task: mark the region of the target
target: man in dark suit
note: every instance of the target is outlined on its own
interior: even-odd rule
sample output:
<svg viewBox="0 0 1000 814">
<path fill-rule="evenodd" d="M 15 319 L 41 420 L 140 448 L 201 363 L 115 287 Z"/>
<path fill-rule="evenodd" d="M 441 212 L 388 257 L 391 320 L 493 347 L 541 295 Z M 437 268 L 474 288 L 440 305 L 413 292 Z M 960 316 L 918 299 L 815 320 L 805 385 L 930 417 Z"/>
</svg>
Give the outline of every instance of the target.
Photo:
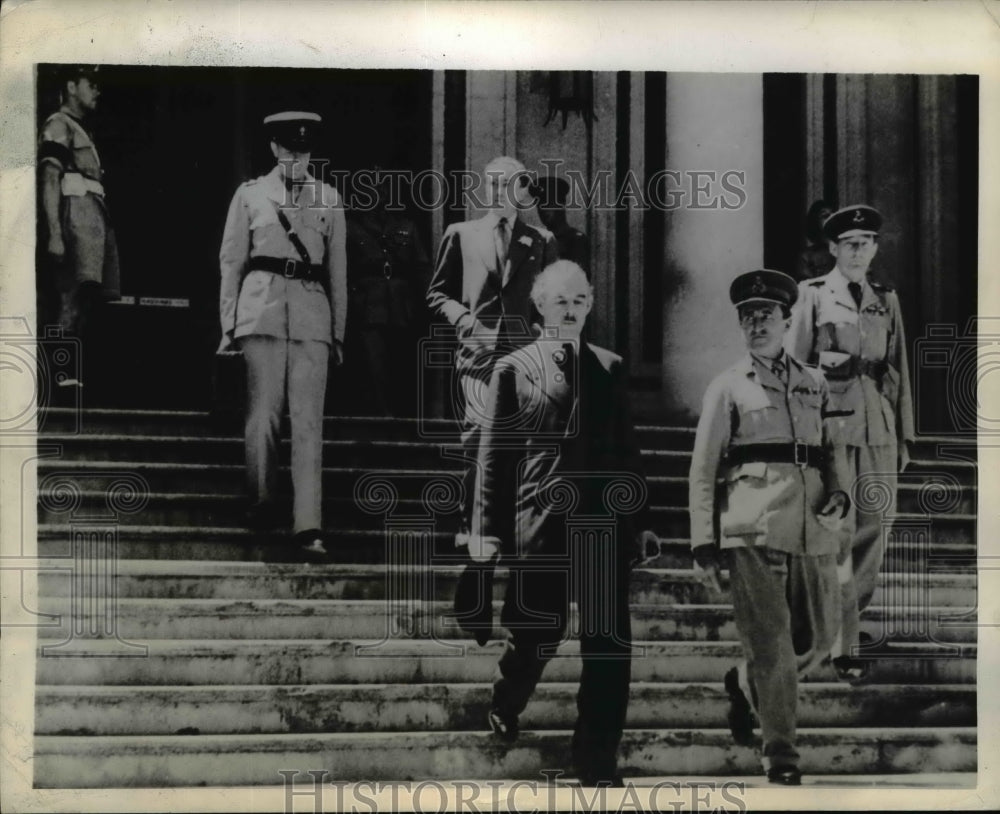
<svg viewBox="0 0 1000 814">
<path fill-rule="evenodd" d="M 518 735 L 518 721 L 545 667 L 565 635 L 571 593 L 577 599 L 583 667 L 577 703 L 579 713 L 572 744 L 574 767 L 584 785 L 621 784 L 616 771 L 616 754 L 625 721 L 629 689 L 631 646 L 628 588 L 630 566 L 658 541 L 650 531 L 635 535 L 632 515 L 645 509 L 647 491 L 628 410 L 627 375 L 619 355 L 579 340 L 592 303 L 592 290 L 582 269 L 570 261 L 556 261 L 537 277 L 531 295 L 544 323 L 540 337 L 497 362 L 490 381 L 479 451 L 469 551 L 474 560 L 490 569 L 499 554 L 511 571 L 501 619 L 510 634 L 493 691 L 489 725 L 501 739 L 511 741 Z"/>
<path fill-rule="evenodd" d="M 486 389 L 495 359 L 532 341 L 531 324 L 535 320 L 529 292 L 540 269 L 558 257 L 553 237 L 522 222 L 517 213 L 530 203 L 525 167 L 514 158 L 503 156 L 493 160 L 484 168 L 490 209 L 482 219 L 449 225 L 442 239 L 427 296 L 429 311 L 455 327 L 460 342 L 456 358 L 456 373 L 463 399 L 462 442 L 468 466 L 464 523 L 459 542 L 467 538 L 475 460 L 478 444 Z"/>
</svg>

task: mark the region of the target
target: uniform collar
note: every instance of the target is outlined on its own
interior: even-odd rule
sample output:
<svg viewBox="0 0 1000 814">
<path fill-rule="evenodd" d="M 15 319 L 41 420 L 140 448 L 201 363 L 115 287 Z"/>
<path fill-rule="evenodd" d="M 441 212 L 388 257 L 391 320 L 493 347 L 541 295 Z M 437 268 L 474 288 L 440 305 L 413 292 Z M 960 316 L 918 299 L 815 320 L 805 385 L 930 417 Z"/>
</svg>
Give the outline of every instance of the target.
<svg viewBox="0 0 1000 814">
<path fill-rule="evenodd" d="M 853 310 L 860 310 L 850 292 L 849 285 L 852 282 L 836 264 L 834 268 L 828 275 L 828 284 L 835 296 L 838 303 Z M 860 282 L 862 289 L 862 309 L 873 293 L 867 281 L 867 275 Z"/>
<path fill-rule="evenodd" d="M 291 204 L 291 192 L 286 188 L 280 166 L 276 165 L 264 178 L 264 182 L 267 194 L 269 198 L 280 204 Z M 306 174 L 296 205 L 301 206 L 307 206 L 311 204 L 319 182 L 310 174 Z"/>
</svg>

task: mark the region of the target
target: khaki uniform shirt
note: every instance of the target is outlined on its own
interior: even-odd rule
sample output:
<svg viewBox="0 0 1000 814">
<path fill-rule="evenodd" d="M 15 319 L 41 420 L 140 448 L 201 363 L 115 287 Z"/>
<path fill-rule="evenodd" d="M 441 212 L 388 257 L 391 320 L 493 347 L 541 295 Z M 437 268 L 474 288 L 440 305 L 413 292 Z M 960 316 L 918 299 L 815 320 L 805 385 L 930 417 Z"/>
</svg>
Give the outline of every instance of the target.
<svg viewBox="0 0 1000 814">
<path fill-rule="evenodd" d="M 749 355 L 714 379 L 708 387 L 696 433 L 689 480 L 689 497 L 692 548 L 717 543 L 721 548 L 760 545 L 794 554 L 819 555 L 839 553 L 842 535 L 821 527 L 815 515 L 826 503 L 831 492 L 839 489 L 832 454 L 825 470 L 788 463 L 750 462 L 732 466 L 726 464 L 727 450 L 745 444 L 797 442 L 812 446 L 831 447 L 823 414 L 828 404 L 828 387 L 820 372 L 784 355 L 788 370 L 788 389 L 771 369 Z"/>
<path fill-rule="evenodd" d="M 343 210 L 338 192 L 328 185 L 311 178 L 298 190 L 294 199 L 283 183 L 279 168 L 275 167 L 269 174 L 242 184 L 237 190 L 230 205 L 220 252 L 221 281 L 220 314 L 223 333 L 231 336 L 264 335 L 300 341 L 309 340 L 331 343 L 333 338 L 343 343 L 347 308 L 346 263 L 346 231 Z M 327 286 L 313 280 L 286 279 L 282 275 L 260 270 L 248 271 L 250 258 L 260 256 L 301 261 L 301 257 L 278 219 L 278 206 L 283 209 L 292 227 L 309 253 L 311 263 L 324 265 Z"/>
<path fill-rule="evenodd" d="M 800 284 L 798 301 L 794 307 L 791 329 L 786 336 L 786 348 L 791 355 L 821 368 L 829 382 L 832 410 L 843 414 L 831 423 L 835 443 L 859 446 L 885 445 L 914 440 L 913 410 L 905 339 L 898 297 L 891 288 L 868 280 L 862 282 L 862 303 L 857 306 L 848 288 L 848 279 L 836 266 L 829 274 Z"/>
</svg>

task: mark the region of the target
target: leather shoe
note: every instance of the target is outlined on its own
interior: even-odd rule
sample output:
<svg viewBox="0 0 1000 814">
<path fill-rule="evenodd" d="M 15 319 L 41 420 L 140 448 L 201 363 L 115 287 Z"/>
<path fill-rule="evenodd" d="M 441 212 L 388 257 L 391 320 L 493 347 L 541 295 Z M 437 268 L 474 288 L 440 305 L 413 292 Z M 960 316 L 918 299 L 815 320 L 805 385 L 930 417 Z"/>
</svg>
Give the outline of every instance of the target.
<svg viewBox="0 0 1000 814">
<path fill-rule="evenodd" d="M 847 682 L 853 685 L 863 682 L 868 678 L 870 671 L 870 661 L 866 659 L 862 659 L 844 655 L 832 658 L 832 664 L 839 680 Z"/>
<path fill-rule="evenodd" d="M 724 685 L 729 696 L 730 704 L 727 717 L 731 733 L 735 743 L 742 746 L 754 746 L 754 728 L 759 724 L 746 696 L 738 684 L 738 668 L 734 667 L 725 674 Z"/>
<path fill-rule="evenodd" d="M 779 766 L 767 769 L 767 780 L 772 783 L 789 786 L 797 786 L 801 785 L 802 772 L 795 766 Z"/>
<path fill-rule="evenodd" d="M 502 740 L 506 742 L 512 742 L 517 739 L 519 733 L 518 720 L 517 715 L 509 715 L 505 714 L 498 709 L 494 708 L 489 711 L 488 716 L 488 722 L 494 734 Z"/>
<path fill-rule="evenodd" d="M 301 560 L 305 562 L 325 562 L 329 554 L 325 547 L 321 531 L 315 529 L 311 529 L 294 534 L 293 542 Z"/>
</svg>

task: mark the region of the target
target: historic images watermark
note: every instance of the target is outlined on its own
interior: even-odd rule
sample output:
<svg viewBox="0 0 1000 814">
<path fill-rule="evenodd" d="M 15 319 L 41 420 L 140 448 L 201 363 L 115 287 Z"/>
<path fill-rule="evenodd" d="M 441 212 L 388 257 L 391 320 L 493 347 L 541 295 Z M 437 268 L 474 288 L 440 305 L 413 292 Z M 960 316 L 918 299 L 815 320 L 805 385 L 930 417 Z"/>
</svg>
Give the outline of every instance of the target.
<svg viewBox="0 0 1000 814">
<path fill-rule="evenodd" d="M 662 812 L 746 812 L 745 783 L 734 781 L 659 781 L 642 784 L 629 782 L 622 788 L 597 787 L 589 788 L 561 783 L 563 771 L 548 769 L 540 770 L 541 780 L 467 782 L 463 781 L 364 781 L 353 783 L 332 779 L 328 770 L 307 770 L 282 769 L 277 772 L 282 778 L 285 812 L 330 810 L 362 812 L 398 811 L 410 808 L 417 811 L 486 813 L 491 812 L 535 812 L 540 810 Z"/>
<path fill-rule="evenodd" d="M 560 170 L 562 159 L 540 159 L 543 171 L 527 170 L 515 173 L 508 181 L 507 193 L 514 208 L 527 209 L 535 205 L 531 190 L 541 177 L 558 173 L 568 184 L 566 207 L 598 211 L 634 209 L 672 211 L 680 209 L 703 210 L 738 210 L 748 201 L 745 170 L 662 169 L 644 178 L 630 169 L 620 179 L 609 170 L 600 170 L 588 176 L 575 169 Z M 432 169 L 417 170 L 366 168 L 354 171 L 338 169 L 327 159 L 310 159 L 308 168 L 313 180 L 303 181 L 303 186 L 314 184 L 316 207 L 324 206 L 323 182 L 333 185 L 342 195 L 345 208 L 355 212 L 373 211 L 381 207 L 390 212 L 405 212 L 411 207 L 421 211 L 484 209 L 495 204 L 490 197 L 491 186 L 500 173 L 469 170 L 440 171 Z M 295 159 L 283 159 L 292 164 Z"/>
</svg>

